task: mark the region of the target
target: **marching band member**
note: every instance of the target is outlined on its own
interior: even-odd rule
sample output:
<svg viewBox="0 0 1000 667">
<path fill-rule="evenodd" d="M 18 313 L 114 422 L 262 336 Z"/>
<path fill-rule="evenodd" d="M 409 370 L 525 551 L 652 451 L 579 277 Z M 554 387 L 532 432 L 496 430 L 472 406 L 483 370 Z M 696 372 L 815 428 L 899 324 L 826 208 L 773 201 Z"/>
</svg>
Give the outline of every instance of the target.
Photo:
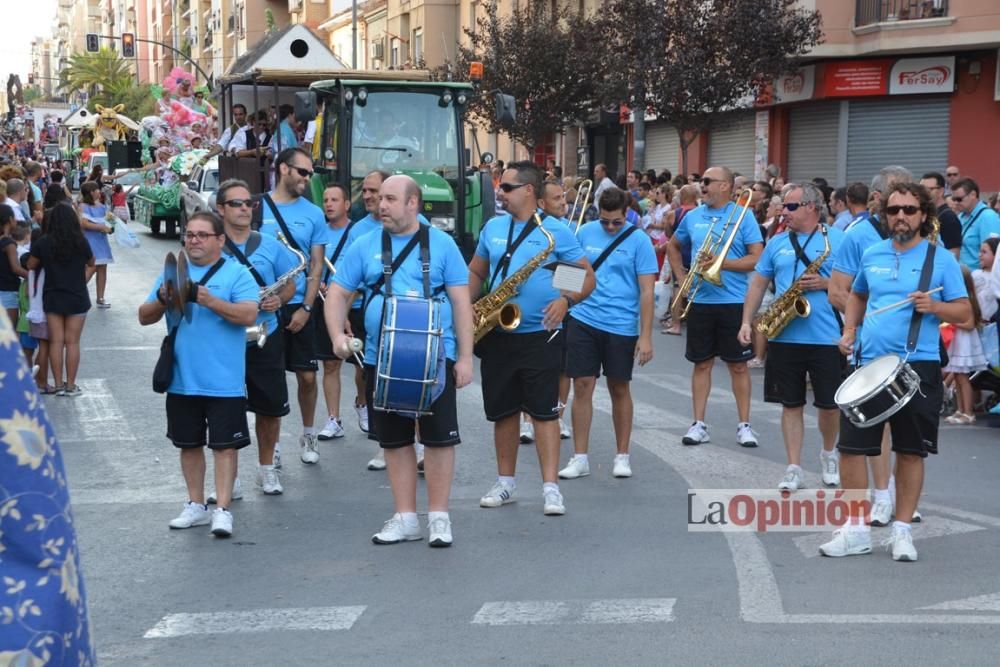
<svg viewBox="0 0 1000 667">
<path fill-rule="evenodd" d="M 927 189 L 915 184 L 897 183 L 882 197 L 881 216 L 893 236 L 872 246 L 863 254 L 846 308 L 844 332 L 838 345 L 844 354 L 858 353 L 862 365 L 883 354 L 897 354 L 920 376 L 920 389 L 905 406 L 888 419 L 893 450 L 896 454 L 897 517 L 886 545 L 891 545 L 893 560 L 917 561 L 909 523 L 898 518 L 914 516 L 924 477 L 924 457 L 937 451 L 939 413 L 943 395 L 938 329 L 940 322 L 958 323 L 970 319 L 972 311 L 958 263 L 950 253 L 929 243 L 926 238 L 934 227 L 935 209 Z M 865 457 L 881 453 L 882 428 L 857 428 L 846 417 L 841 419 L 839 448 L 843 489 L 854 490 L 862 500 L 868 487 Z M 832 540 L 820 546 L 821 555 L 839 557 L 871 552 L 870 530 L 862 516 L 852 515 L 845 527 L 835 532 Z M 877 326 L 863 326 L 860 341 L 856 341 L 856 332 L 865 314 L 905 299 L 912 299 L 912 308 L 898 308 L 878 315 Z"/>
<path fill-rule="evenodd" d="M 221 258 L 224 241 L 223 221 L 215 214 L 205 211 L 194 214 L 188 222 L 184 239 L 185 250 L 190 260 L 189 268 L 193 297 L 185 307 L 194 310 L 190 322 L 174 311 L 168 313 L 168 294 L 161 274 L 146 301 L 139 308 L 139 323 L 144 326 L 156 323 L 166 314 L 169 329 L 176 327 L 172 376 L 166 398 L 167 436 L 180 451 L 181 466 L 190 498 L 180 515 L 170 522 L 170 528 L 180 529 L 212 523 L 212 534 L 224 538 L 232 534 L 233 518 L 229 510 L 236 469 L 237 450 L 250 445 L 244 392 L 246 329 L 257 321 L 259 288 L 245 268 Z M 206 507 L 204 487 L 206 464 L 203 448 L 207 445 L 213 452 L 218 506 L 211 514 Z"/>
<path fill-rule="evenodd" d="M 572 231 L 562 222 L 548 216 L 541 222 L 555 243 L 545 261 L 558 260 L 583 266 L 586 271 L 581 292 L 559 291 L 552 286 L 553 276 L 546 270 L 536 270 L 526 278 L 511 301 L 521 307 L 520 323 L 513 332 L 493 331 L 480 341 L 477 352 L 481 358 L 483 402 L 487 420 L 493 422 L 498 472 L 498 480 L 480 501 L 480 507 L 498 507 L 512 501 L 516 486 L 515 473 L 519 442 L 519 414 L 523 411 L 534 420 L 536 444 L 542 474 L 544 514 L 561 516 L 566 511 L 557 481 L 559 451 L 558 396 L 564 336 L 551 333 L 560 327 L 568 309 L 590 294 L 595 284 L 593 273 Z M 549 242 L 534 221 L 538 199 L 542 192 L 542 177 L 538 166 L 526 161 L 509 164 L 503 174 L 499 188 L 506 213 L 493 218 L 482 228 L 476 253 L 469 265 L 469 289 L 472 300 L 479 300 L 484 283 L 490 293 L 531 261 L 539 261 L 549 250 Z"/>
<path fill-rule="evenodd" d="M 389 243 L 394 264 L 402 256 L 402 263 L 386 278 L 395 294 L 421 294 L 424 286 L 420 254 L 413 247 L 426 242 L 430 261 L 428 290 L 433 294 L 446 293 L 440 311 L 447 368 L 445 389 L 431 406 L 431 413 L 416 419 L 392 412 L 372 411 L 369 418 L 380 445 L 384 450 L 396 513 L 371 540 L 378 545 L 422 539 L 416 512 L 417 467 L 414 447 L 416 426 L 419 422 L 420 436 L 426 447 L 425 474 L 428 491 L 429 545 L 442 548 L 453 544 L 448 504 L 454 469 L 454 445 L 460 443 L 457 418 L 456 390 L 472 381 L 472 310 L 467 291 L 468 276 L 460 250 L 448 234 L 417 220 L 421 199 L 419 185 L 407 175 L 390 176 L 382 185 L 379 210 L 385 232 L 365 235 L 348 250 L 327 293 L 326 316 L 335 351 L 343 357 L 350 355 L 345 329 L 349 298 L 358 287 L 366 290 L 365 307 L 366 328 L 365 363 L 368 382 L 368 402 L 371 406 L 386 286 L 375 288 L 384 275 L 384 244 Z"/>
<path fill-rule="evenodd" d="M 302 149 L 293 147 L 282 150 L 275 159 L 276 187 L 263 198 L 261 233 L 276 237 L 280 232 L 290 247 L 302 253 L 309 261 L 308 277 L 298 276 L 296 291 L 292 299 L 282 307 L 282 321 L 286 323 L 285 348 L 285 366 L 287 371 L 295 373 L 298 389 L 298 402 L 303 422 L 303 433 L 299 440 L 301 461 L 307 464 L 317 463 L 319 459 L 314 421 L 317 396 L 316 372 L 318 368 L 315 345 L 315 324 L 312 314 L 318 291 L 320 277 L 325 265 L 323 261 L 327 227 L 322 210 L 313 204 L 304 196 L 313 173 L 311 157 Z M 280 468 L 280 443 L 275 450 L 274 465 Z"/>
<path fill-rule="evenodd" d="M 588 224 L 581 228 L 578 237 L 583 250 L 595 273 L 596 287 L 589 297 L 572 308 L 566 323 L 566 375 L 573 380 L 574 394 L 572 413 L 575 454 L 559 473 L 559 478 L 568 479 L 589 475 L 588 448 L 593 409 L 592 400 L 597 380 L 603 367 L 612 404 L 612 414 L 617 446 L 612 473 L 615 478 L 632 477 L 629 449 L 633 417 L 633 405 L 629 386 L 636 357 L 641 367 L 653 358 L 653 347 L 651 338 L 654 304 L 654 286 L 659 270 L 651 239 L 639 228 L 626 222 L 626 194 L 617 188 L 607 188 L 599 200 L 600 222 Z"/>
<path fill-rule="evenodd" d="M 836 343 L 840 335 L 838 317 L 827 298 L 826 289 L 835 254 L 843 239 L 843 232 L 832 227 L 821 229 L 822 192 L 812 184 L 797 184 L 784 197 L 783 212 L 788 231 L 778 234 L 768 243 L 757 265 L 745 300 L 739 338 L 741 344 L 750 344 L 753 332 L 752 322 L 770 282 L 775 282 L 777 296 L 762 321 L 766 324 L 781 310 L 786 311 L 794 307 L 793 300 L 797 294 L 808 302 L 810 311 L 807 317 L 795 317 L 768 342 L 764 382 L 765 401 L 782 404 L 782 430 L 788 461 L 786 473 L 778 486 L 778 490 L 793 491 L 803 488 L 801 458 L 804 433 L 804 411 L 807 377 L 812 386 L 823 447 L 820 457 L 823 483 L 831 487 L 840 484 L 836 447 L 839 413 L 834 397 L 841 379 L 844 362 Z"/>
<path fill-rule="evenodd" d="M 276 314 L 282 304 L 293 297 L 296 287 L 294 279 L 288 281 L 279 292 L 261 299 L 256 325 L 266 326 L 267 338 L 263 348 L 258 347 L 256 339 L 246 341 L 246 371 L 247 409 L 255 414 L 255 428 L 258 446 L 258 469 L 256 481 L 264 494 L 275 495 L 284 493 L 278 472 L 273 465 L 275 444 L 279 438 L 281 419 L 290 412 L 285 374 L 283 334 Z M 218 211 L 222 217 L 225 231 L 224 257 L 247 267 L 260 289 L 274 284 L 279 277 L 294 269 L 299 263 L 295 255 L 275 238 L 251 230 L 252 213 L 258 202 L 252 200 L 248 185 L 243 181 L 232 179 L 221 183 L 216 195 Z M 242 497 L 238 478 L 233 493 L 233 499 Z M 207 502 L 212 503 L 217 499 L 211 494 Z"/>
<path fill-rule="evenodd" d="M 348 189 L 339 183 L 331 183 L 326 186 L 323 193 L 324 212 L 327 222 L 326 256 L 329 266 L 324 263 L 320 289 L 324 294 L 335 275 L 330 266 L 335 269 L 347 250 L 351 230 L 355 224 L 349 220 L 350 197 Z M 331 339 L 326 326 L 325 317 L 320 316 L 315 319 L 317 357 L 323 364 L 323 393 L 328 416 L 327 422 L 318 435 L 318 440 L 327 440 L 344 437 L 345 434 L 340 416 L 341 382 L 340 374 L 342 361 L 334 352 Z"/>
<path fill-rule="evenodd" d="M 667 247 L 670 264 L 682 283 L 686 277 L 681 248 L 688 243 L 692 249 L 691 265 L 696 262 L 696 255 L 707 234 L 720 235 L 726 221 L 731 218 L 732 224 L 725 232 L 726 239 L 735 232 L 734 240 L 722 267 L 722 286 L 717 286 L 700 280 L 689 311 L 685 357 L 695 365 L 692 377 L 692 394 L 694 422 L 682 440 L 683 444 L 694 445 L 710 442 L 710 437 L 704 420 L 712 379 L 711 375 L 715 357 L 719 356 L 727 365 L 738 412 L 737 443 L 744 447 L 757 447 L 757 438 L 750 425 L 751 382 L 746 363 L 753 355 L 752 347 L 738 340 L 744 296 L 747 290 L 748 276 L 761 255 L 763 243 L 759 227 L 752 212 L 748 212 L 738 228 L 733 228 L 739 216 L 739 206 L 731 201 L 733 186 L 733 172 L 725 167 L 711 167 L 701 179 L 703 203 L 683 217 Z M 698 258 L 703 267 L 707 267 L 715 257 Z"/>
</svg>

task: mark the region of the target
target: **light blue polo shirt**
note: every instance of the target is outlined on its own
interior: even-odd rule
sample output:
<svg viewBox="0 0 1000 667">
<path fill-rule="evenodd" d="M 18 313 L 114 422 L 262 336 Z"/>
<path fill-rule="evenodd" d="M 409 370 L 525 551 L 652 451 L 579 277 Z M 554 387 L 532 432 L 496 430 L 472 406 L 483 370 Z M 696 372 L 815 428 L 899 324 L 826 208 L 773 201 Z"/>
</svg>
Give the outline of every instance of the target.
<svg viewBox="0 0 1000 667">
<path fill-rule="evenodd" d="M 879 224 L 877 218 L 860 217 L 849 227 L 841 244 L 837 251 L 834 259 L 833 270 L 853 277 L 858 273 L 862 256 L 867 249 L 883 240 L 872 223 Z"/>
<path fill-rule="evenodd" d="M 333 282 L 347 290 L 363 289 L 369 301 L 365 315 L 365 364 L 376 365 L 384 300 L 383 289 L 373 295 L 370 287 L 383 275 L 382 252 L 382 233 L 367 233 L 351 245 L 338 265 Z M 445 232 L 429 226 L 430 284 L 432 294 L 438 287 L 468 286 L 468 270 L 460 250 L 452 237 Z M 417 244 L 392 276 L 392 290 L 395 295 L 423 296 L 423 286 L 419 248 Z M 451 303 L 446 294 L 442 294 L 441 318 L 446 358 L 456 360 L 457 348 Z M 414 235 L 391 235 L 393 259 L 397 257 Z"/>
<path fill-rule="evenodd" d="M 575 319 L 597 329 L 623 336 L 635 336 L 639 335 L 640 293 L 638 277 L 642 275 L 659 275 L 655 251 L 649 236 L 640 229 L 636 229 L 608 255 L 596 271 L 596 286 L 593 292 L 584 300 L 572 307 L 571 314 Z M 610 234 L 599 224 L 588 224 L 581 229 L 577 237 L 588 260 L 593 264 L 608 246 L 627 229 L 634 226 L 626 224 L 617 229 L 615 234 Z"/>
<path fill-rule="evenodd" d="M 806 344 L 836 346 L 841 335 L 840 327 L 825 291 L 814 290 L 803 292 L 810 305 L 810 314 L 807 318 L 795 317 L 773 341 L 781 343 Z M 791 231 L 786 231 L 774 237 L 766 246 L 755 268 L 758 274 L 775 282 L 776 295 L 780 297 L 807 269 L 797 258 L 790 237 Z M 796 233 L 796 239 L 810 263 L 822 254 L 825 248 L 822 232 L 817 229 L 810 240 L 810 233 Z M 828 278 L 832 271 L 835 256 L 845 237 L 844 231 L 834 228 L 828 228 L 830 253 L 820 268 L 820 275 Z"/>
<path fill-rule="evenodd" d="M 544 308 L 561 294 L 552 285 L 553 273 L 540 267 L 522 284 L 519 292 L 511 301 L 521 308 L 521 323 L 513 333 L 529 333 L 543 331 Z M 498 263 L 507 251 L 508 238 L 516 241 L 527 221 L 513 221 L 511 214 L 502 214 L 491 219 L 481 230 L 476 254 L 489 262 L 489 280 L 494 275 Z M 577 238 L 569 228 L 557 218 L 547 216 L 542 219 L 542 226 L 554 237 L 555 247 L 546 259 L 545 265 L 557 260 L 574 263 L 578 262 L 584 255 Z M 529 261 L 547 248 L 548 240 L 538 228 L 534 228 L 513 254 L 507 273 L 508 278 Z M 491 292 L 499 286 L 504 278 L 502 271 L 490 287 Z"/>
<path fill-rule="evenodd" d="M 245 361 L 246 339 L 245 327 L 230 323 L 208 308 L 197 304 L 190 304 L 193 313 L 191 321 L 183 320 L 178 324 L 179 315 L 172 315 L 169 311 L 165 319 L 169 328 L 179 326 L 175 342 L 173 377 L 167 393 L 195 396 L 222 397 L 245 397 Z M 233 303 L 248 301 L 258 303 L 259 287 L 248 270 L 237 261 L 225 261 L 223 265 L 212 277 L 206 286 L 215 297 Z M 200 266 L 189 263 L 189 279 L 195 283 L 202 279 L 212 265 Z M 146 300 L 153 301 L 164 280 L 161 273 Z"/>
<path fill-rule="evenodd" d="M 730 202 L 720 209 L 711 209 L 703 204 L 689 211 L 683 218 L 674 233 L 682 244 L 691 244 L 691 262 L 710 230 L 717 236 L 721 233 L 725 222 L 732 213 L 734 222 L 739 214 L 735 203 Z M 722 278 L 722 285 L 718 286 L 702 281 L 695 295 L 694 302 L 708 304 L 742 304 L 748 287 L 749 272 L 733 272 L 724 270 L 721 274 Z M 740 226 L 728 255 L 728 259 L 740 259 L 748 254 L 748 247 L 755 243 L 764 243 L 760 230 L 752 211 L 748 211 Z M 732 233 L 732 226 L 727 232 L 727 236 Z"/>
<path fill-rule="evenodd" d="M 868 294 L 866 314 L 907 298 L 909 294 L 918 290 L 920 276 L 929 243 L 925 239 L 908 251 L 900 253 L 895 250 L 890 239 L 870 247 L 862 256 L 861 269 L 855 278 L 852 289 L 859 294 Z M 877 356 L 890 353 L 906 357 L 906 341 L 913 311 L 912 307 L 900 307 L 875 316 L 860 329 L 862 362 L 866 363 Z M 936 301 L 949 301 L 968 297 L 959 264 L 951 253 L 940 247 L 935 252 L 932 274 L 928 290 L 943 286 L 943 290 L 930 296 Z M 921 320 L 916 349 L 908 358 L 914 361 L 940 361 L 939 338 L 939 318 L 926 312 Z"/>
<path fill-rule="evenodd" d="M 962 230 L 962 242 L 960 254 L 960 261 L 971 270 L 979 269 L 979 250 L 983 242 L 987 239 L 994 236 L 1000 236 L 1000 216 L 984 202 L 980 201 L 971 213 L 962 213 L 958 215 Z"/>
<path fill-rule="evenodd" d="M 260 245 L 246 258 L 255 268 L 267 285 L 272 285 L 279 276 L 283 275 L 298 265 L 298 259 L 292 252 L 275 238 L 261 233 Z M 266 323 L 268 335 L 273 334 L 278 325 L 277 315 L 273 312 L 259 311 L 256 324 Z M 223 250 L 223 258 L 243 266 L 235 256 L 229 254 L 224 245 Z M 247 244 L 235 244 L 239 250 L 245 254 Z"/>
<path fill-rule="evenodd" d="M 324 244 L 327 236 L 326 231 L 328 226 L 323 211 L 304 197 L 300 197 L 294 202 L 286 204 L 274 202 L 293 237 L 308 261 L 313 246 Z M 261 233 L 277 238 L 277 234 L 282 231 L 269 204 L 261 201 L 262 218 Z M 289 302 L 295 304 L 303 302 L 306 289 L 307 270 L 297 276 L 295 294 Z"/>
</svg>

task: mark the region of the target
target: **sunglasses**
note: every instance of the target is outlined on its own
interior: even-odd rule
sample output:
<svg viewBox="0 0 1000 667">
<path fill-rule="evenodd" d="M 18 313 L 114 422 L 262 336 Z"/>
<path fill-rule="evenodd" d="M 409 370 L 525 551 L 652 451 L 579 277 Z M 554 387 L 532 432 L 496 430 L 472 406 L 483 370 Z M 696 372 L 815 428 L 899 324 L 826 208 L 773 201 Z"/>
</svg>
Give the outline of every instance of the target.
<svg viewBox="0 0 1000 667">
<path fill-rule="evenodd" d="M 913 205 L 891 205 L 886 207 L 886 213 L 891 216 L 897 215 L 901 212 L 908 216 L 916 214 L 920 211 L 920 207 Z"/>
<path fill-rule="evenodd" d="M 599 221 L 602 226 L 612 226 L 617 227 L 623 225 L 625 222 L 625 218 L 611 219 L 600 218 Z"/>
<path fill-rule="evenodd" d="M 722 179 L 716 179 L 705 177 L 700 180 L 701 184 L 706 187 L 710 185 L 714 182 L 722 182 Z"/>
<path fill-rule="evenodd" d="M 310 178 L 314 175 L 313 171 L 303 168 L 292 166 L 290 164 L 290 168 L 295 171 L 303 178 Z"/>
<path fill-rule="evenodd" d="M 956 177 L 960 175 L 957 173 L 947 173 L 946 176 L 951 177 Z"/>
<path fill-rule="evenodd" d="M 954 195 L 950 198 L 955 202 L 959 202 L 963 201 L 966 197 L 967 195 L 960 196 Z"/>
<path fill-rule="evenodd" d="M 788 203 L 782 203 L 783 209 L 787 209 L 789 212 L 793 212 L 797 210 L 801 207 L 807 205 L 800 202 L 790 202 Z"/>
<path fill-rule="evenodd" d="M 519 183 L 515 184 L 507 183 L 502 183 L 498 186 L 501 191 L 505 193 L 509 193 L 517 189 L 524 187 L 529 184 L 525 183 Z"/>
<path fill-rule="evenodd" d="M 231 199 L 223 202 L 223 205 L 232 208 L 247 207 L 253 209 L 257 208 L 258 202 L 251 199 Z"/>
</svg>

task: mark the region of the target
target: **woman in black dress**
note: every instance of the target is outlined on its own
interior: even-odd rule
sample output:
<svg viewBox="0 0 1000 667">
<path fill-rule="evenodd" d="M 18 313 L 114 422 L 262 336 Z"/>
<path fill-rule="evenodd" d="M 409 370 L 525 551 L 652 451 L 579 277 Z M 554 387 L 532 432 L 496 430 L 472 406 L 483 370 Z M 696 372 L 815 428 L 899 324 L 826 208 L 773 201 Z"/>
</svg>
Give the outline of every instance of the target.
<svg viewBox="0 0 1000 667">
<path fill-rule="evenodd" d="M 51 365 L 60 396 L 75 396 L 82 392 L 75 382 L 80 361 L 80 339 L 86 316 L 91 304 L 86 284 L 96 268 L 92 251 L 82 233 L 79 217 L 72 205 L 64 202 L 57 204 L 47 215 L 47 232 L 32 244 L 28 270 L 45 269 L 45 281 L 43 295 L 43 308 L 46 316 L 49 333 Z M 63 384 L 64 366 L 66 370 L 66 380 Z"/>
</svg>

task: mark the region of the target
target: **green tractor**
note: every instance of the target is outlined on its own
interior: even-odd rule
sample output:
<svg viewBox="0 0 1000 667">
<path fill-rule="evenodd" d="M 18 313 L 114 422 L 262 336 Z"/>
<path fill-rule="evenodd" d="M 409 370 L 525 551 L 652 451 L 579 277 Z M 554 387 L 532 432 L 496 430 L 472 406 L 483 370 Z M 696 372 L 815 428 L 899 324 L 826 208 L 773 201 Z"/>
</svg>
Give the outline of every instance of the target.
<svg viewBox="0 0 1000 667">
<path fill-rule="evenodd" d="M 296 117 L 302 122 L 316 120 L 316 137 L 313 149 L 316 173 L 313 183 L 312 199 L 321 204 L 323 184 L 333 182 L 342 183 L 352 194 L 352 219 L 363 216 L 360 199 L 362 180 L 373 170 L 410 175 L 420 185 L 423 200 L 422 213 L 432 225 L 451 234 L 467 257 L 474 252 L 481 227 L 494 213 L 494 196 L 491 175 L 471 163 L 471 151 L 466 147 L 463 117 L 469 102 L 477 93 L 471 83 L 418 80 L 426 72 L 412 71 L 368 72 L 353 71 L 338 78 L 313 82 L 309 91 L 296 94 Z M 492 154 L 482 154 L 479 162 L 489 164 L 492 160 Z"/>
</svg>

